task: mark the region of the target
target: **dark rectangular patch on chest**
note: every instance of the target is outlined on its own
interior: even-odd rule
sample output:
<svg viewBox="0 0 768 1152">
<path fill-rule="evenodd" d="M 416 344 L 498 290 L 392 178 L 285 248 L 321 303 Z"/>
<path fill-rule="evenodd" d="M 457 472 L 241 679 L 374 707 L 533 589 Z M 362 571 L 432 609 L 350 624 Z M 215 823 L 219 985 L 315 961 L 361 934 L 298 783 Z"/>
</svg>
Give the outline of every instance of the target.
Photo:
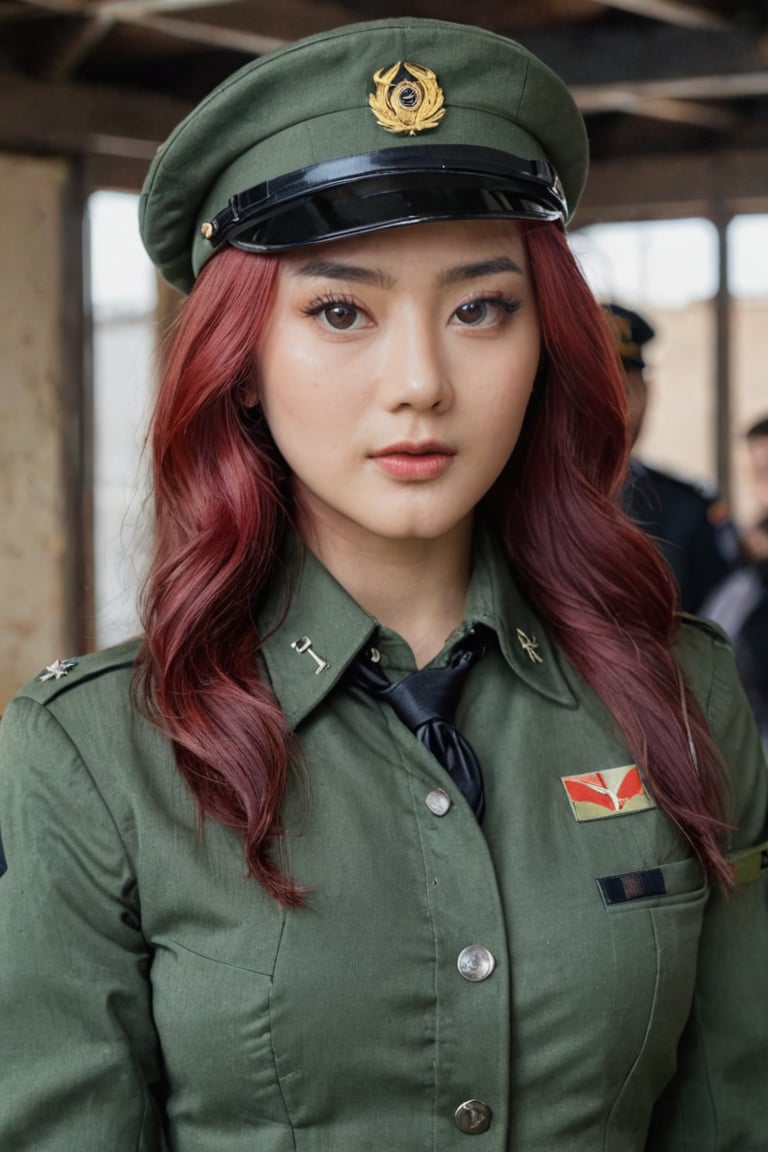
<svg viewBox="0 0 768 1152">
<path fill-rule="evenodd" d="M 604 900 L 607 905 L 622 903 L 644 898 L 666 894 L 666 887 L 662 871 L 659 867 L 599 878 L 597 882 Z"/>
</svg>

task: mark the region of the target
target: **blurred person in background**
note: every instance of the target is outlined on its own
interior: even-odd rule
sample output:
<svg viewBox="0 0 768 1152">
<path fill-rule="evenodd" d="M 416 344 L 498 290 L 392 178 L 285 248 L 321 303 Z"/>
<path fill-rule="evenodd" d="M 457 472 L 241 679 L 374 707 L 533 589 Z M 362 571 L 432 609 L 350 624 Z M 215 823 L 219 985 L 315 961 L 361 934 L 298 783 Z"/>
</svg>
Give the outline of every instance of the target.
<svg viewBox="0 0 768 1152">
<path fill-rule="evenodd" d="M 649 466 L 633 453 L 624 494 L 625 509 L 632 519 L 653 538 L 672 569 L 679 589 L 681 610 L 698 614 L 708 594 L 738 566 L 740 554 L 738 536 L 725 506 L 712 491 L 681 477 Z M 617 343 L 626 380 L 630 441 L 635 446 L 641 433 L 648 405 L 649 386 L 643 349 L 655 336 L 655 330 L 647 320 L 635 311 L 614 303 L 604 304 Z"/>
<path fill-rule="evenodd" d="M 758 518 L 754 524 L 743 533 L 742 544 L 746 557 L 750 560 L 757 561 L 768 559 L 768 414 L 753 424 L 746 433 L 746 440 L 750 470 L 750 477 L 759 508 Z"/>
<path fill-rule="evenodd" d="M 742 569 L 734 573 L 708 598 L 702 612 L 722 626 L 733 641 L 737 667 L 764 742 L 768 748 L 768 415 L 750 426 L 746 434 L 751 479 L 759 507 L 758 520 L 742 534 L 742 547 L 748 562 Z"/>
</svg>

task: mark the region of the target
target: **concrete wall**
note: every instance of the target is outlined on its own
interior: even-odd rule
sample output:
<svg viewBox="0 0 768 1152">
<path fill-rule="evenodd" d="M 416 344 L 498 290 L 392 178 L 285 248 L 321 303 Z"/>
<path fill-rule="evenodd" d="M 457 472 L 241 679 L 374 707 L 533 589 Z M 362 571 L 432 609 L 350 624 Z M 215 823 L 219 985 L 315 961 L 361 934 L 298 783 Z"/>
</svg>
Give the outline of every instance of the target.
<svg viewBox="0 0 768 1152">
<path fill-rule="evenodd" d="M 0 260 L 0 346 L 3 350 L 0 380 L 0 652 L 0 711 L 15 688 L 57 657 L 67 657 L 66 642 L 64 558 L 67 546 L 61 400 L 61 231 L 63 194 L 68 173 L 64 160 L 21 157 L 0 153 L 0 186 L 3 190 L 3 215 L 10 225 L 4 229 Z"/>
</svg>

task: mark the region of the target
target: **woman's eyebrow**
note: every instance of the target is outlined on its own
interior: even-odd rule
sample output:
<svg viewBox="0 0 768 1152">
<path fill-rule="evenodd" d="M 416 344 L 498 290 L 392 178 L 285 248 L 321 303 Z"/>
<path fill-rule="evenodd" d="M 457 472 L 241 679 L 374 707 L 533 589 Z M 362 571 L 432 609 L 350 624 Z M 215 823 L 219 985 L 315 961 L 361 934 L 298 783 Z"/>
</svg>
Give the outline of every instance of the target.
<svg viewBox="0 0 768 1152">
<path fill-rule="evenodd" d="M 369 284 L 385 288 L 392 288 L 395 282 L 393 278 L 382 270 L 327 260 L 313 260 L 298 266 L 292 273 L 297 276 L 313 278 L 320 278 Z"/>
<path fill-rule="evenodd" d="M 292 274 L 297 277 L 318 278 L 369 284 L 384 288 L 393 288 L 396 282 L 394 277 L 380 269 L 362 266 L 336 261 L 317 259 L 308 261 L 292 270 Z M 439 273 L 438 283 L 442 286 L 508 271 L 523 276 L 523 270 L 517 263 L 507 256 L 500 256 L 456 266 Z"/>
<path fill-rule="evenodd" d="M 517 263 L 507 256 L 501 256 L 485 260 L 457 266 L 448 269 L 440 274 L 439 281 L 443 286 L 466 280 L 474 279 L 503 272 L 512 272 L 523 276 L 523 270 Z"/>
</svg>

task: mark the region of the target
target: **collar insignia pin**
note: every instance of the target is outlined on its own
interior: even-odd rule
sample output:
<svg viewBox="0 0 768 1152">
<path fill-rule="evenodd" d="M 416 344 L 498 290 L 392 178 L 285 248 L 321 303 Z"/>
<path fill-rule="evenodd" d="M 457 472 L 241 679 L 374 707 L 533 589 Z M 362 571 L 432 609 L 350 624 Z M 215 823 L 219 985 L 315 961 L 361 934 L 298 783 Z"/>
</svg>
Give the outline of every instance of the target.
<svg viewBox="0 0 768 1152">
<path fill-rule="evenodd" d="M 516 633 L 519 643 L 528 656 L 532 663 L 543 663 L 543 658 L 538 651 L 539 646 L 536 637 L 528 637 L 526 633 L 517 627 Z"/>
<path fill-rule="evenodd" d="M 68 675 L 72 668 L 76 667 L 77 661 L 69 659 L 63 660 L 57 659 L 50 665 L 45 668 L 44 672 L 40 674 L 37 678 L 39 682 L 44 682 L 53 679 L 57 680 Z"/>
<path fill-rule="evenodd" d="M 369 105 L 380 126 L 393 133 L 406 133 L 413 135 L 426 129 L 437 127 L 445 114 L 443 91 L 437 82 L 436 74 L 427 67 L 412 63 L 398 61 L 388 69 L 380 69 L 372 76 L 377 90 L 369 95 Z"/>
<path fill-rule="evenodd" d="M 330 666 L 329 662 L 320 657 L 312 648 L 312 641 L 310 637 L 305 636 L 296 640 L 291 643 L 291 648 L 301 654 L 305 653 L 309 654 L 316 664 L 314 674 L 318 675 Z"/>
</svg>

